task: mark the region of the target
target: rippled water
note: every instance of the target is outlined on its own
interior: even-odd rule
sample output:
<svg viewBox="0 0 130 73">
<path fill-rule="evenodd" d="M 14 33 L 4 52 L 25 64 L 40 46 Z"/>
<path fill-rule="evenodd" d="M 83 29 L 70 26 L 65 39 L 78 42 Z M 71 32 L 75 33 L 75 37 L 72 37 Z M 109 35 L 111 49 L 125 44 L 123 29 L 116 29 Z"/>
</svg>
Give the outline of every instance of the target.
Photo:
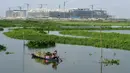
<svg viewBox="0 0 130 73">
<path fill-rule="evenodd" d="M 130 34 L 130 30 L 102 30 L 102 32 L 110 32 L 111 33 L 112 32 L 124 34 Z M 90 30 L 96 32 L 94 31 L 99 32 L 101 31 L 98 30 Z"/>
<path fill-rule="evenodd" d="M 61 26 L 61 28 L 100 28 L 100 26 Z M 105 28 L 107 27 L 116 28 L 130 28 L 130 26 L 101 26 Z"/>
<path fill-rule="evenodd" d="M 5 44 L 7 47 L 7 51 L 14 52 L 15 52 L 15 54 L 7 55 L 5 55 L 5 52 L 0 52 L 0 72 L 3 73 L 100 73 L 100 63 L 98 63 L 100 59 L 100 49 L 98 48 L 93 47 L 89 46 L 84 46 L 72 45 L 56 44 L 56 47 L 52 48 L 44 49 L 40 50 L 36 50 L 28 49 L 26 46 L 24 52 L 23 51 L 23 40 L 19 40 L 11 39 L 2 34 L 2 32 L 0 32 L 0 44 Z M 129 55 L 130 57 L 130 51 L 117 50 L 105 49 L 104 48 L 103 53 L 105 58 L 109 58 L 112 59 L 112 58 L 116 59 L 120 59 L 120 65 L 118 66 L 116 65 L 104 67 L 103 65 L 103 73 L 129 73 L 130 71 L 130 60 Z M 44 65 L 35 61 L 35 60 L 30 57 L 32 56 L 28 54 L 37 51 L 54 51 L 55 49 L 58 51 L 58 55 L 63 59 L 63 62 L 58 65 L 56 70 L 52 68 L 52 65 Z M 116 53 L 116 56 L 112 55 L 115 53 Z M 91 53 L 92 55 L 90 56 L 89 54 Z"/>
<path fill-rule="evenodd" d="M 59 31 L 51 31 L 50 30 L 49 35 L 54 35 L 67 37 L 80 38 L 90 38 L 88 37 L 80 36 L 68 35 L 60 34 Z"/>
</svg>

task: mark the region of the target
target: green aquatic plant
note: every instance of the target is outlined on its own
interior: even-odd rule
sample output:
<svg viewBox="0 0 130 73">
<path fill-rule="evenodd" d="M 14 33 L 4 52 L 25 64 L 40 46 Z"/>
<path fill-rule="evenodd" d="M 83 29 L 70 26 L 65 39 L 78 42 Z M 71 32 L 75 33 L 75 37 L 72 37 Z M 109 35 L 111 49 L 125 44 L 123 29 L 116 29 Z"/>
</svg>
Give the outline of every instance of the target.
<svg viewBox="0 0 130 73">
<path fill-rule="evenodd" d="M 86 30 L 84 29 L 89 30 L 100 30 L 100 28 L 59 28 L 62 26 L 78 26 L 76 27 L 80 26 L 84 27 L 85 26 L 91 26 L 93 27 L 102 25 L 103 26 L 107 26 L 109 27 L 102 28 L 102 30 L 106 30 L 104 29 L 109 30 L 113 29 L 117 30 L 122 29 L 122 30 L 126 29 L 130 30 L 130 28 L 122 27 L 124 28 L 120 27 L 122 28 L 110 28 L 109 26 L 129 26 L 130 22 L 122 22 L 124 21 L 119 22 L 105 21 L 86 21 L 80 20 L 82 21 L 78 21 L 72 20 L 74 21 L 65 20 L 67 21 L 55 20 L 57 21 L 51 20 L 34 20 L 29 19 L 25 20 L 0 20 L 0 27 L 38 27 L 43 29 L 44 30 Z"/>
<path fill-rule="evenodd" d="M 31 48 L 40 48 L 53 47 L 55 46 L 55 42 L 53 41 L 46 41 L 40 40 L 38 41 L 29 41 L 27 44 L 28 47 Z"/>
<path fill-rule="evenodd" d="M 14 54 L 14 52 L 5 52 L 5 54 L 8 54 L 6 55 L 10 54 Z"/>
<path fill-rule="evenodd" d="M 102 63 L 106 66 L 111 65 L 115 65 L 113 64 L 118 65 L 120 64 L 120 60 L 118 59 L 104 59 Z"/>
<path fill-rule="evenodd" d="M 38 32 L 43 34 L 47 34 L 46 31 L 45 33 L 43 28 L 31 28 L 35 30 L 35 31 L 39 31 Z"/>
<path fill-rule="evenodd" d="M 0 31 L 3 31 L 4 29 L 0 27 Z"/>
<path fill-rule="evenodd" d="M 90 37 L 88 39 L 91 41 L 86 41 L 87 44 L 88 42 L 88 44 L 93 42 L 94 43 L 90 45 L 94 45 L 96 47 L 111 48 L 118 49 L 129 50 L 130 44 L 129 46 L 130 41 L 129 38 L 130 40 L 130 35 L 129 34 L 125 34 L 113 33 L 107 33 L 103 32 L 101 33 L 102 35 L 102 45 L 100 45 L 100 32 L 91 32 L 84 30 L 73 30 L 69 31 L 65 30 L 60 32 L 62 34 L 70 35 L 79 36 Z"/>
<path fill-rule="evenodd" d="M 92 53 L 89 53 L 90 56 L 92 56 Z"/>
<path fill-rule="evenodd" d="M 67 37 L 61 36 L 51 35 L 43 34 L 32 29 L 18 29 L 20 30 L 15 30 L 8 32 L 3 33 L 9 37 L 17 39 L 21 39 L 30 40 L 38 41 L 43 40 L 41 41 L 46 42 L 45 44 L 51 43 L 53 44 L 54 42 L 57 43 L 67 44 L 78 45 L 92 46 L 97 47 L 110 48 L 115 49 L 130 50 L 130 43 L 129 45 L 130 41 L 130 35 L 128 34 L 111 33 L 102 33 L 102 45 L 100 45 L 100 36 L 99 32 L 89 32 L 85 30 L 83 31 L 79 30 L 81 31 L 72 30 L 74 31 L 66 31 L 63 33 L 67 34 L 71 34 L 71 33 L 75 35 L 79 35 L 88 37 L 90 38 L 79 38 Z M 39 47 L 40 46 L 36 44 L 35 47 Z M 20 33 L 23 33 L 24 31 L 24 35 L 22 34 Z M 49 42 L 49 41 L 53 41 L 53 42 Z M 44 45 L 44 46 L 48 47 L 45 45 Z M 33 46 L 32 44 L 31 46 Z M 24 36 L 24 39 L 23 37 Z"/>
<path fill-rule="evenodd" d="M 6 47 L 4 45 L 0 45 L 0 51 L 6 51 Z"/>
</svg>

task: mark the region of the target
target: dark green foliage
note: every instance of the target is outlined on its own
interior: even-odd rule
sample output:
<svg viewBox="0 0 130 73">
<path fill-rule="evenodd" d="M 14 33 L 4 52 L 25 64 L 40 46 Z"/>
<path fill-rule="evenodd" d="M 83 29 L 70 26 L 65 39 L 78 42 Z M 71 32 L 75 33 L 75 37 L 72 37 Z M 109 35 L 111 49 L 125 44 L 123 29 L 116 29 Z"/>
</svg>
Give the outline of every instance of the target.
<svg viewBox="0 0 130 73">
<path fill-rule="evenodd" d="M 4 45 L 0 45 L 0 51 L 6 51 L 6 47 Z"/>
<path fill-rule="evenodd" d="M 8 52 L 4 53 L 8 55 L 9 54 L 14 54 L 14 52 Z"/>
<path fill-rule="evenodd" d="M 18 20 L 0 20 L 0 27 L 15 27 L 17 25 L 14 25 L 18 23 Z"/>
<path fill-rule="evenodd" d="M 12 38 L 19 39 L 23 39 L 23 34 L 20 34 L 24 31 L 25 32 L 24 39 L 29 40 L 39 40 L 50 41 L 50 40 L 55 42 L 58 43 L 69 44 L 80 45 L 93 46 L 97 47 L 110 48 L 119 49 L 126 50 L 130 50 L 130 43 L 129 45 L 130 41 L 130 35 L 126 34 L 112 33 L 102 33 L 102 45 L 101 47 L 100 40 L 100 33 L 98 32 L 90 32 L 82 31 L 82 34 L 80 31 L 80 33 L 77 31 L 75 31 L 72 33 L 75 35 L 87 36 L 91 38 L 78 38 L 66 37 L 51 35 L 43 34 L 36 31 L 29 29 L 31 30 L 27 29 L 23 29 L 19 30 L 21 29 L 17 30 L 16 32 L 16 30 L 8 32 L 5 32 L 4 34 Z M 71 32 L 72 31 L 68 32 L 71 33 Z M 69 33 L 67 32 L 66 32 L 67 34 Z M 75 34 L 74 33 L 75 32 Z"/>
<path fill-rule="evenodd" d="M 0 31 L 3 31 L 4 29 L 0 27 Z"/>
<path fill-rule="evenodd" d="M 32 20 L 26 20 L 23 22 L 31 24 L 32 23 L 36 23 L 36 25 L 39 21 L 34 20 L 36 21 Z"/>
<path fill-rule="evenodd" d="M 106 66 L 111 65 L 115 65 L 113 64 L 118 65 L 120 64 L 120 60 L 116 59 L 104 59 L 102 63 Z"/>
<path fill-rule="evenodd" d="M 101 26 L 99 25 L 106 26 L 108 27 L 106 27 L 102 28 L 102 30 L 112 30 L 110 29 L 117 30 L 121 29 L 123 30 L 125 29 L 130 30 L 130 28 L 112 28 L 108 26 L 110 26 L 129 26 L 130 22 L 114 22 L 106 21 L 108 22 L 100 21 L 60 21 L 46 20 L 31 20 L 27 19 L 29 20 L 0 20 L 0 27 L 36 27 L 41 28 L 45 30 L 49 30 L 47 29 L 52 30 L 82 30 L 86 29 L 87 30 L 98 30 L 101 28 L 96 28 L 94 27 L 97 26 Z M 61 26 L 78 26 L 76 27 L 81 26 L 91 26 L 95 28 L 92 28 L 61 28 Z"/>
<path fill-rule="evenodd" d="M 91 39 L 91 41 L 88 41 L 90 45 L 93 45 L 97 47 L 111 48 L 120 49 L 126 50 L 130 50 L 129 48 L 130 46 L 130 43 L 129 45 L 130 41 L 129 38 L 130 40 L 130 35 L 129 34 L 125 34 L 113 33 L 105 33 L 103 32 L 101 33 L 102 37 L 102 45 L 101 47 L 100 36 L 100 32 L 89 32 L 85 30 L 73 30 L 69 31 L 63 31 L 59 33 L 70 35 L 81 36 L 90 37 L 89 40 Z M 92 42 L 93 40 L 93 44 Z"/>
<path fill-rule="evenodd" d="M 36 31 L 40 32 L 38 33 L 46 34 L 46 31 L 45 33 L 43 28 L 31 28 L 34 29 Z"/>
<path fill-rule="evenodd" d="M 44 41 L 40 40 L 42 41 L 29 41 L 27 44 L 28 47 L 31 48 L 40 48 L 53 47 L 55 46 L 55 42 L 53 41 Z"/>
</svg>

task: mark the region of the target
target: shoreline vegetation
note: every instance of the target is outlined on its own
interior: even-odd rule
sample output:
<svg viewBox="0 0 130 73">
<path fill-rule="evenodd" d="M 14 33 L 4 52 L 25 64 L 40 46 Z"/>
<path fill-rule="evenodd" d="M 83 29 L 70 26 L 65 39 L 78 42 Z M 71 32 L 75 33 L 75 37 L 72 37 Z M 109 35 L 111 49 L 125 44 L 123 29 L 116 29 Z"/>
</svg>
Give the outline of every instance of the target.
<svg viewBox="0 0 130 73">
<path fill-rule="evenodd" d="M 101 29 L 96 27 L 100 27 L 102 24 L 102 30 L 130 30 L 130 27 L 126 27 L 129 26 L 130 26 L 130 22 L 128 21 L 119 21 L 115 22 L 107 21 L 108 22 L 100 21 L 72 21 L 70 20 L 66 21 L 62 21 L 46 20 L 0 20 L 0 27 L 25 27 L 23 28 L 31 27 L 42 28 L 44 30 L 97 30 Z M 122 27 L 114 28 L 110 27 L 113 26 L 120 26 Z M 65 27 L 67 28 L 64 28 Z M 71 27 L 73 28 L 70 28 Z"/>
<path fill-rule="evenodd" d="M 58 21 L 54 20 L 32 20 L 26 19 L 28 20 L 0 20 L 0 26 L 3 27 L 14 27 L 19 25 L 23 25 L 26 26 L 24 25 L 29 26 L 31 25 L 38 26 L 36 25 L 50 24 L 59 24 L 65 26 L 101 26 L 99 25 L 106 26 L 130 26 L 130 21 L 114 21 L 116 22 L 108 21 L 75 21 L 69 20 L 65 21 L 59 20 L 60 21 L 56 20 Z M 27 25 L 26 24 L 27 24 L 29 25 Z"/>
<path fill-rule="evenodd" d="M 91 32 L 91 36 L 90 35 L 90 33 L 85 31 L 81 32 L 83 33 L 80 33 L 85 35 L 82 35 L 83 36 L 86 35 L 84 36 L 88 36 L 88 34 L 91 38 L 79 38 L 65 37 L 61 36 L 49 35 L 41 33 L 38 32 L 38 31 L 30 29 L 21 29 L 17 30 L 14 30 L 9 32 L 5 32 L 4 34 L 9 37 L 17 39 L 23 39 L 23 34 L 20 34 L 24 32 L 24 39 L 27 40 L 35 40 L 35 41 L 39 40 L 50 41 L 54 41 L 56 43 L 66 44 L 79 45 L 91 46 L 98 47 L 106 48 L 119 49 L 126 50 L 130 50 L 130 44 L 129 46 L 130 40 L 128 39 L 130 36 L 130 35 L 125 34 L 111 33 L 102 33 L 102 47 L 100 44 L 100 38 L 99 38 L 100 36 L 98 32 Z M 68 31 L 65 32 L 68 33 Z M 87 34 L 84 33 L 89 33 Z"/>
</svg>

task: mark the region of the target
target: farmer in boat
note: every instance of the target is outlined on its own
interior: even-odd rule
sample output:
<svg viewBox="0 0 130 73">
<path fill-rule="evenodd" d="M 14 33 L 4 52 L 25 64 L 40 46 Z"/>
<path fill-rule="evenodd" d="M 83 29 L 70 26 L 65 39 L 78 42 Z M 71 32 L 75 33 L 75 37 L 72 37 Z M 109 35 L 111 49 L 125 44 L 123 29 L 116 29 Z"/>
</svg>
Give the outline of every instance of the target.
<svg viewBox="0 0 130 73">
<path fill-rule="evenodd" d="M 57 50 L 54 51 L 55 56 L 57 56 Z"/>
<path fill-rule="evenodd" d="M 47 52 L 45 56 L 44 57 L 44 58 L 49 59 L 50 59 L 52 54 L 49 52 Z"/>
<path fill-rule="evenodd" d="M 55 59 L 56 59 L 58 62 L 59 58 L 57 55 L 57 50 L 55 50 L 53 54 L 52 52 L 52 57 L 50 58 Z"/>
</svg>

